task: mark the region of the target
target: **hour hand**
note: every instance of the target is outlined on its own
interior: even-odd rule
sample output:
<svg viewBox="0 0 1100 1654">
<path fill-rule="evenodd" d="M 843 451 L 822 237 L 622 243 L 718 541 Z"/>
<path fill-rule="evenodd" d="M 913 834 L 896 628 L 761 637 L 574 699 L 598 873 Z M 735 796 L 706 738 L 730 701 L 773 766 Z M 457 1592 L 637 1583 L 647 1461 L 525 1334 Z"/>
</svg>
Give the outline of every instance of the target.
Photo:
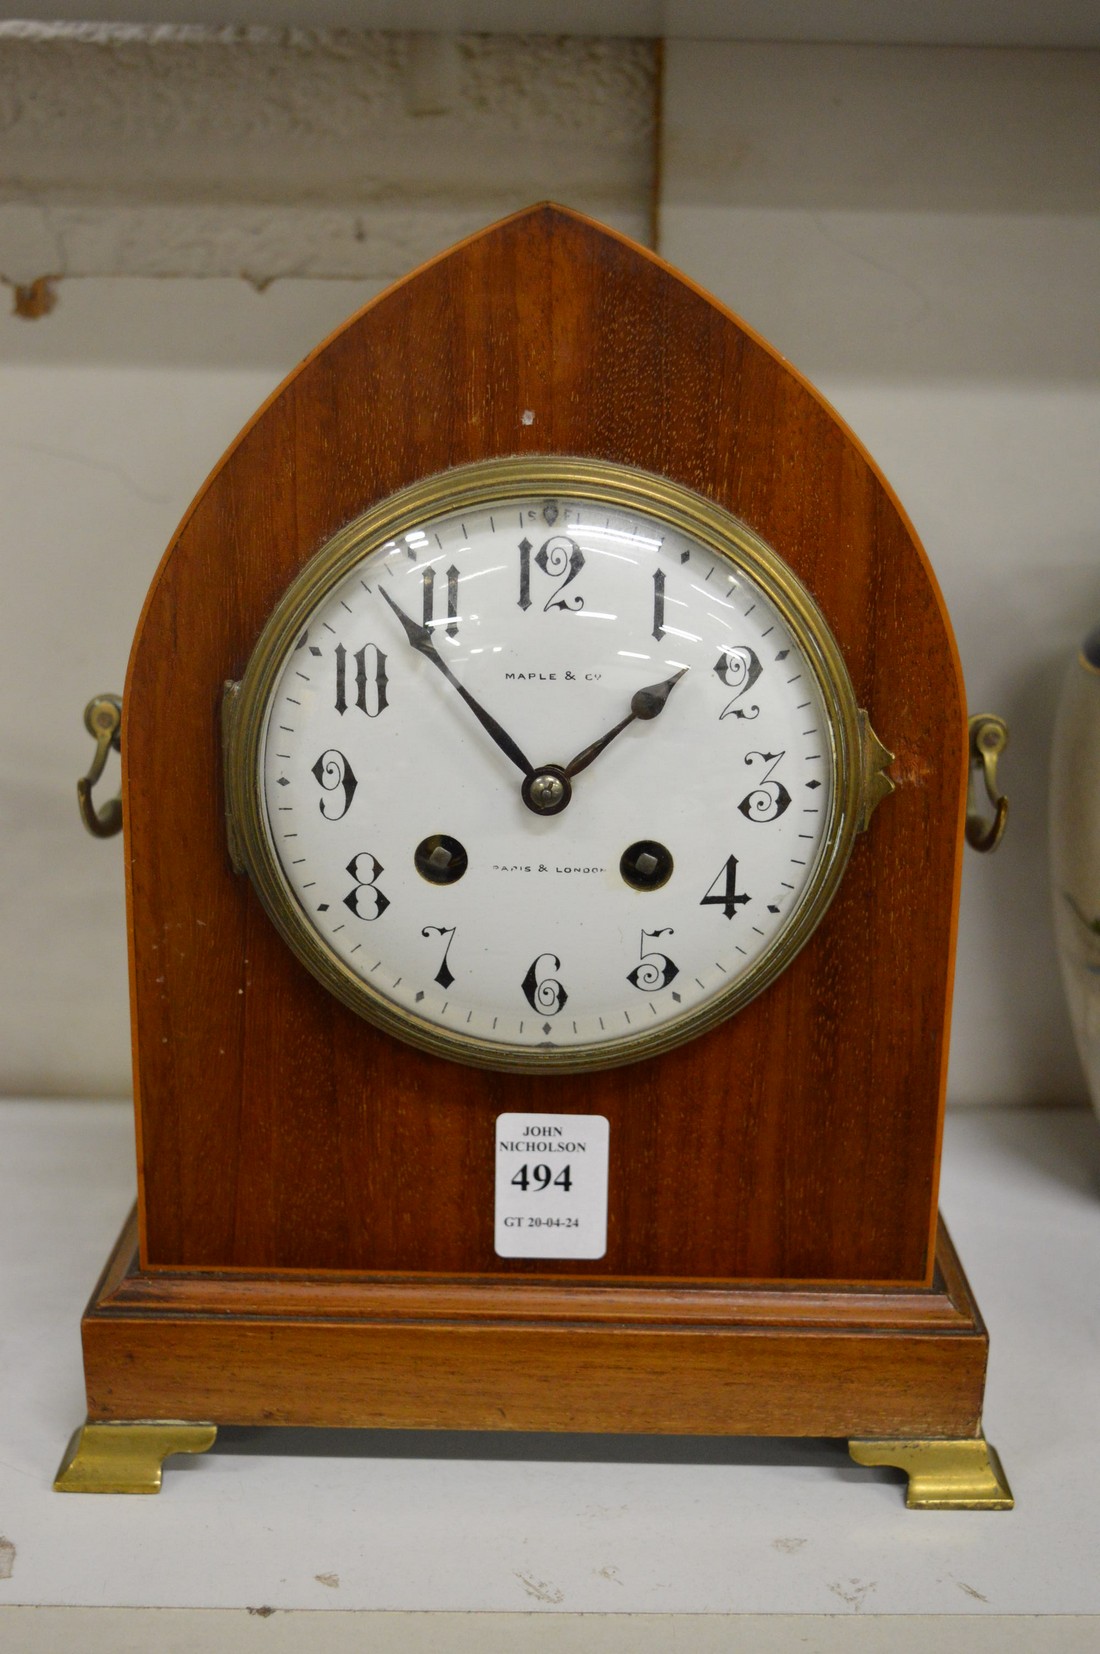
<svg viewBox="0 0 1100 1654">
<path fill-rule="evenodd" d="M 624 730 L 635 720 L 647 721 L 657 717 L 663 709 L 674 686 L 688 669 L 684 667 L 660 683 L 639 689 L 632 697 L 630 713 L 597 740 L 585 748 L 575 756 L 565 768 L 566 777 L 571 778 L 584 769 Z"/>
<path fill-rule="evenodd" d="M 526 777 L 532 773 L 532 766 L 522 751 L 492 715 L 487 712 L 453 673 L 434 645 L 430 628 L 415 621 L 403 611 L 383 588 L 381 594 L 399 619 L 411 646 L 432 662 L 454 688 L 495 743 Z"/>
</svg>

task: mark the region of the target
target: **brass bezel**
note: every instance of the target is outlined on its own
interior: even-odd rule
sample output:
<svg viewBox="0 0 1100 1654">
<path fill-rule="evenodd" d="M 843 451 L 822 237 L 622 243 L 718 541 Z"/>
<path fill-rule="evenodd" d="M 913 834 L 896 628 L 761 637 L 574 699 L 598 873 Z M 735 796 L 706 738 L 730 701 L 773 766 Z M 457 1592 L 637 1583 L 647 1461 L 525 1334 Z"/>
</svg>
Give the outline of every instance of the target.
<svg viewBox="0 0 1100 1654">
<path fill-rule="evenodd" d="M 585 1072 L 638 1061 L 663 1053 L 710 1029 L 747 1004 L 788 966 L 816 929 L 837 889 L 865 811 L 860 710 L 838 645 L 809 591 L 774 549 L 725 509 L 664 477 L 609 462 L 560 456 L 518 456 L 481 461 L 427 477 L 372 507 L 334 535 L 294 578 L 263 628 L 240 684 L 227 697 L 223 736 L 229 834 L 233 860 L 248 873 L 266 912 L 294 954 L 328 990 L 358 1015 L 417 1048 L 472 1066 L 516 1072 Z M 746 972 L 712 1000 L 655 1029 L 578 1048 L 523 1047 L 461 1035 L 424 1020 L 380 995 L 331 953 L 286 884 L 268 833 L 262 798 L 263 741 L 267 710 L 287 656 L 315 609 L 358 563 L 379 546 L 426 519 L 473 506 L 546 495 L 564 495 L 647 512 L 726 558 L 760 586 L 775 605 L 814 674 L 825 704 L 833 777 L 832 806 L 818 861 L 801 902 L 774 941 Z"/>
</svg>

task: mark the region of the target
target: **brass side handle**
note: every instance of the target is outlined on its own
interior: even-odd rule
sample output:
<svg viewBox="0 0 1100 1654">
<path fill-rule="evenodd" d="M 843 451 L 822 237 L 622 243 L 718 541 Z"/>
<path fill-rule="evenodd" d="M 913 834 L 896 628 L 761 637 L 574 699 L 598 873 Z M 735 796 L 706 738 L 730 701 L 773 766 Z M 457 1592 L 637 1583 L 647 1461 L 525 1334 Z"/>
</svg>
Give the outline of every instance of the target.
<svg viewBox="0 0 1100 1654">
<path fill-rule="evenodd" d="M 120 751 L 122 704 L 120 696 L 110 694 L 95 696 L 85 708 L 84 717 L 85 726 L 96 742 L 96 749 L 88 774 L 77 782 L 77 795 L 81 817 L 87 830 L 95 837 L 105 838 L 120 832 L 122 825 L 122 799 L 118 795 L 97 809 L 91 793 L 102 774 L 111 750 Z"/>
<path fill-rule="evenodd" d="M 965 834 L 968 845 L 977 851 L 985 853 L 994 850 L 1000 842 L 1004 832 L 1008 813 L 1008 800 L 998 789 L 997 764 L 1008 743 L 1008 728 L 1004 720 L 993 714 L 972 715 L 969 720 L 970 797 L 968 803 Z M 975 790 L 975 778 L 980 774 L 983 780 L 986 796 L 994 811 L 992 820 L 986 819 L 971 803 Z"/>
</svg>

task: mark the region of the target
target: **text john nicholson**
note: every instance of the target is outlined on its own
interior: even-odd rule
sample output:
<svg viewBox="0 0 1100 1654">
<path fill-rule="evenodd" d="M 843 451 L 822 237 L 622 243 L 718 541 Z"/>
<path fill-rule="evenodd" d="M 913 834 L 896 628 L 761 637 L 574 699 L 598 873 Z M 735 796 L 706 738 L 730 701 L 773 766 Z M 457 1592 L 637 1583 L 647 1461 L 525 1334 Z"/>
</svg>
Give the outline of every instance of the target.
<svg viewBox="0 0 1100 1654">
<path fill-rule="evenodd" d="M 561 1152 L 582 1153 L 587 1151 L 587 1143 L 558 1140 L 564 1138 L 564 1129 L 557 1126 L 542 1126 L 528 1125 L 519 1139 L 498 1142 L 498 1150 L 505 1152 L 520 1152 L 545 1153 Z"/>
<path fill-rule="evenodd" d="M 529 1152 L 540 1154 L 558 1152 L 583 1153 L 587 1151 L 587 1144 L 582 1142 L 519 1139 L 510 1141 L 499 1141 L 498 1149 L 505 1152 Z"/>
</svg>

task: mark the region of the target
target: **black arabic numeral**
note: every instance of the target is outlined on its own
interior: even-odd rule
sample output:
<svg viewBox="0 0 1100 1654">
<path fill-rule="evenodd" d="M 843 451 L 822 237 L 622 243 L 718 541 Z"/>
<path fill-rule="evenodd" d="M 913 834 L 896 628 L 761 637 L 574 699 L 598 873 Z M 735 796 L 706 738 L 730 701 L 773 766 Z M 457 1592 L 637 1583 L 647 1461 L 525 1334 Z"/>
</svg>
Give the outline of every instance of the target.
<svg viewBox="0 0 1100 1654">
<path fill-rule="evenodd" d="M 560 970 L 562 961 L 556 956 L 548 952 L 538 955 L 529 968 L 521 984 L 524 995 L 533 1010 L 542 1015 L 550 1016 L 560 1012 L 567 1002 L 568 995 L 561 982 L 550 975 L 540 977 L 539 970 L 544 960 L 549 960 L 551 970 Z"/>
<path fill-rule="evenodd" d="M 531 1166 L 526 1163 L 519 1168 L 510 1181 L 511 1185 L 519 1188 L 524 1192 L 533 1187 L 536 1192 L 555 1186 L 569 1192 L 572 1187 L 571 1171 L 568 1164 L 561 1168 L 557 1175 L 553 1175 L 553 1168 L 548 1162 L 540 1161 Z"/>
<path fill-rule="evenodd" d="M 756 823 L 767 823 L 775 821 L 784 814 L 791 802 L 790 794 L 782 782 L 773 779 L 774 772 L 785 755 L 784 751 L 776 754 L 756 751 L 746 755 L 745 762 L 749 766 L 758 759 L 767 766 L 756 787 L 740 801 L 738 808 L 748 821 Z"/>
<path fill-rule="evenodd" d="M 458 633 L 458 593 L 459 571 L 453 563 L 446 571 L 447 591 L 447 623 L 445 627 L 446 635 L 453 638 Z M 430 630 L 435 625 L 434 614 L 434 598 L 435 572 L 433 568 L 428 567 L 422 573 L 423 600 L 423 625 Z"/>
<path fill-rule="evenodd" d="M 656 951 L 646 952 L 646 941 L 657 939 L 665 934 L 675 934 L 671 926 L 651 932 L 642 930 L 640 944 L 640 962 L 627 976 L 626 980 L 641 992 L 656 992 L 668 986 L 679 973 L 679 967 L 666 955 Z"/>
<path fill-rule="evenodd" d="M 576 594 L 571 598 L 563 598 L 561 594 L 580 572 L 585 564 L 584 554 L 572 539 L 564 535 L 559 534 L 551 537 L 541 547 L 534 560 L 537 566 L 549 577 L 561 581 L 543 607 L 543 612 L 548 613 L 552 609 L 574 612 L 584 609 L 584 597 Z"/>
<path fill-rule="evenodd" d="M 530 541 L 525 537 L 519 544 L 520 562 L 519 585 L 520 593 L 517 605 L 525 612 L 531 605 L 530 588 L 530 557 L 532 546 Z"/>
<path fill-rule="evenodd" d="M 748 894 L 738 893 L 736 889 L 736 882 L 738 863 L 737 858 L 731 854 L 701 900 L 700 905 L 714 905 L 720 907 L 727 919 L 733 919 L 738 907 L 752 899 Z"/>
<path fill-rule="evenodd" d="M 381 917 L 390 904 L 389 900 L 377 886 L 377 881 L 383 870 L 382 865 L 372 853 L 364 851 L 356 854 L 348 864 L 346 870 L 355 882 L 354 888 L 344 897 L 344 903 L 354 916 L 367 921 L 374 921 Z M 367 900 L 363 893 L 369 891 L 374 911 L 365 911 L 361 904 Z"/>
<path fill-rule="evenodd" d="M 742 720 L 754 720 L 759 714 L 759 705 L 753 705 L 747 708 L 739 708 L 734 704 L 751 689 L 763 670 L 757 654 L 746 645 L 723 649 L 713 669 L 717 676 L 726 686 L 736 691 L 719 716 L 720 721 L 730 715 Z"/>
<path fill-rule="evenodd" d="M 335 647 L 336 676 L 335 711 L 342 716 L 346 710 L 346 650 L 342 643 Z"/>
<path fill-rule="evenodd" d="M 427 926 L 422 929 L 422 937 L 426 938 L 433 934 L 448 938 L 445 946 L 441 963 L 433 979 L 445 990 L 450 987 L 455 979 L 449 967 L 448 960 L 449 951 L 456 932 L 456 927 Z"/>
<path fill-rule="evenodd" d="M 379 716 L 388 704 L 388 678 L 386 666 L 387 656 L 375 643 L 368 643 L 354 653 L 352 658 L 355 665 L 355 699 L 353 704 L 367 716 L 373 718 Z M 342 643 L 335 646 L 336 681 L 335 710 L 342 715 L 347 709 L 347 651 Z M 372 668 L 368 673 L 368 651 L 373 651 Z"/>
<path fill-rule="evenodd" d="M 326 793 L 343 792 L 343 806 L 334 811 L 326 809 L 326 798 L 319 800 L 320 812 L 326 820 L 341 820 L 350 808 L 357 786 L 357 779 L 346 757 L 338 749 L 329 749 L 322 753 L 310 771 Z"/>
<path fill-rule="evenodd" d="M 664 625 L 665 611 L 665 574 L 663 570 L 656 570 L 653 575 L 654 598 L 653 609 L 654 614 L 652 635 L 657 642 L 661 641 L 665 635 Z"/>
<path fill-rule="evenodd" d="M 459 572 L 453 564 L 446 570 L 447 580 L 447 619 L 446 634 L 452 638 L 458 634 L 458 592 Z"/>
</svg>

